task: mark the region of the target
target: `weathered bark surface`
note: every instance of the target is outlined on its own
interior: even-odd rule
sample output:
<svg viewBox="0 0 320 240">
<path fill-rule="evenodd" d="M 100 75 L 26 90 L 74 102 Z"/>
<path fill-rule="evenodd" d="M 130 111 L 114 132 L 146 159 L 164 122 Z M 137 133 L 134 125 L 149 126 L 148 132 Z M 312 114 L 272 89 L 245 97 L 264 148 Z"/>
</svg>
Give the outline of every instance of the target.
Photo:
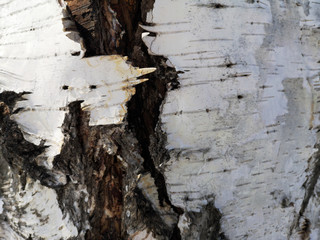
<svg viewBox="0 0 320 240">
<path fill-rule="evenodd" d="M 0 40 L 0 238 L 7 239 L 271 239 L 319 239 L 319 182 L 320 166 L 318 146 L 319 108 L 318 104 L 320 4 L 316 1 L 300 0 L 293 1 L 273 0 L 266 1 L 146 0 L 68 0 L 56 2 L 35 0 L 23 2 L 0 0 Z M 149 82 L 140 77 L 148 73 Z"/>
</svg>

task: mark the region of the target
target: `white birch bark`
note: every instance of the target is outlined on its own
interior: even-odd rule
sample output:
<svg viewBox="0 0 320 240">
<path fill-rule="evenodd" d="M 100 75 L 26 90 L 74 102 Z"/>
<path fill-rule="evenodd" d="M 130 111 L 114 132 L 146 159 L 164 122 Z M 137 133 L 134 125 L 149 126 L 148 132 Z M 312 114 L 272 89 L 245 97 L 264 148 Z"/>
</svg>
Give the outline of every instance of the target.
<svg viewBox="0 0 320 240">
<path fill-rule="evenodd" d="M 168 137 L 168 143 L 166 147 L 170 152 L 170 161 L 160 167 L 165 173 L 168 193 L 173 205 L 179 206 L 186 211 L 200 211 L 212 198 L 222 214 L 222 230 L 228 239 L 298 239 L 296 221 L 303 223 L 303 216 L 311 221 L 311 239 L 319 239 L 319 211 L 317 190 L 312 189 L 312 176 L 317 175 L 318 148 L 319 106 L 319 51 L 320 1 L 283 1 L 279 0 L 245 1 L 210 1 L 202 0 L 187 1 L 183 0 L 171 1 L 156 0 L 153 11 L 148 14 L 149 26 L 142 27 L 147 31 L 156 33 L 155 37 L 144 34 L 143 38 L 151 54 L 166 56 L 172 65 L 179 70 L 180 89 L 169 92 L 162 107 L 161 118 L 161 127 Z M 191 220 L 181 215 L 179 225 L 181 232 L 187 231 Z M 308 205 L 308 194 L 312 195 Z"/>
</svg>

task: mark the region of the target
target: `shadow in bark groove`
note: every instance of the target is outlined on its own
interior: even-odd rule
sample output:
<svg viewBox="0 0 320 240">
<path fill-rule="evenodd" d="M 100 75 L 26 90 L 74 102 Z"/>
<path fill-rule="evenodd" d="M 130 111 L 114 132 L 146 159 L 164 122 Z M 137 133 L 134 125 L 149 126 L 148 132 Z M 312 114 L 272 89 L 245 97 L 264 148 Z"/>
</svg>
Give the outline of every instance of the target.
<svg viewBox="0 0 320 240">
<path fill-rule="evenodd" d="M 160 108 L 166 95 L 166 93 L 169 89 L 174 90 L 179 86 L 178 75 L 175 69 L 170 67 L 166 63 L 167 59 L 163 57 L 149 55 L 146 47 L 140 38 L 143 31 L 138 25 L 145 24 L 146 13 L 153 8 L 154 1 L 143 0 L 140 5 L 138 13 L 139 19 L 136 19 L 135 26 L 135 38 L 133 44 L 131 44 L 131 51 L 127 52 L 129 58 L 135 66 L 144 67 L 154 67 L 158 68 L 155 72 L 148 75 L 149 81 L 139 85 L 136 88 L 136 93 L 128 103 L 128 115 L 127 119 L 129 128 L 133 131 L 138 140 L 141 150 L 141 155 L 144 160 L 143 165 L 144 169 L 143 172 L 150 172 L 155 182 L 157 189 L 160 205 L 162 208 L 166 204 L 170 206 L 177 215 L 183 214 L 183 210 L 172 205 L 167 192 L 165 179 L 163 175 L 156 166 L 168 160 L 168 153 L 165 148 L 166 140 L 166 135 L 161 131 L 159 119 L 160 113 Z M 172 229 L 171 237 L 169 234 L 170 239 L 181 239 L 179 228 L 177 226 Z"/>
</svg>

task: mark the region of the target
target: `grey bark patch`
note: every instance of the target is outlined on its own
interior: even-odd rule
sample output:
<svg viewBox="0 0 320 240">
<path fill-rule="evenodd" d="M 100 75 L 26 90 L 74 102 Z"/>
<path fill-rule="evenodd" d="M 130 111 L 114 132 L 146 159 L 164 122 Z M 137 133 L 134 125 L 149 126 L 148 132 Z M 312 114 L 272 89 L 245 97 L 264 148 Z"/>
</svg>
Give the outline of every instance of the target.
<svg viewBox="0 0 320 240">
<path fill-rule="evenodd" d="M 299 1 L 298 1 L 297 5 L 300 6 L 298 5 L 302 6 L 305 14 L 307 17 L 310 13 L 310 1 L 308 0 L 301 0 Z"/>
<path fill-rule="evenodd" d="M 313 107 L 313 102 L 312 95 L 304 88 L 303 83 L 304 80 L 301 78 L 296 78 L 294 79 L 285 79 L 283 82 L 285 93 L 288 99 L 288 110 L 289 114 L 286 118 L 287 131 L 284 131 L 284 134 L 289 136 L 294 128 L 296 128 L 296 122 L 308 121 L 308 117 L 300 113 L 306 111 L 305 107 L 309 105 L 311 110 Z M 319 150 L 312 156 L 313 164 L 310 176 L 304 184 L 305 191 L 305 195 L 301 204 L 299 212 L 296 216 L 295 219 L 290 228 L 289 235 L 290 236 L 295 228 L 298 228 L 300 220 L 304 213 L 308 205 L 310 199 L 313 193 L 317 182 L 320 175 L 320 160 Z M 319 149 L 319 143 L 314 147 Z M 313 116 L 309 116 L 310 120 Z M 310 114 L 313 114 L 312 110 Z"/>
</svg>

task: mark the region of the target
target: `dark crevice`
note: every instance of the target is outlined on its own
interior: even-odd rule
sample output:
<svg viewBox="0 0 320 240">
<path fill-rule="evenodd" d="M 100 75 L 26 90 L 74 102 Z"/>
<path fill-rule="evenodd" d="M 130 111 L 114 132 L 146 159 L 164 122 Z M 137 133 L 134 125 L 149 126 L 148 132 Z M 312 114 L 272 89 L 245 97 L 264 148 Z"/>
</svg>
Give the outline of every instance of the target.
<svg viewBox="0 0 320 240">
<path fill-rule="evenodd" d="M 139 219 L 147 226 L 150 226 L 150 229 L 152 229 L 155 238 L 157 236 L 166 237 L 163 239 L 168 239 L 177 240 L 182 238 L 179 234 L 177 226 L 175 227 L 173 232 L 168 231 L 168 226 L 162 221 L 161 217 L 153 208 L 149 201 L 145 198 L 140 189 L 136 188 L 134 192 L 135 192 L 136 200 L 137 198 L 138 207 L 142 212 L 142 216 L 149 216 L 147 217 Z M 150 221 L 152 221 L 152 225 L 151 226 Z"/>
<path fill-rule="evenodd" d="M 122 126 L 89 126 L 89 114 L 81 110 L 81 101 L 72 102 L 69 106 L 69 111 L 65 117 L 62 129 L 65 138 L 60 154 L 55 157 L 53 164 L 53 169 L 49 170 L 43 166 L 39 166 L 35 160 L 46 148 L 43 143 L 37 146 L 25 140 L 21 131 L 16 123 L 10 119 L 10 115 L 16 102 L 23 100 L 23 95 L 27 93 L 2 92 L 0 96 L 0 116 L 1 134 L 0 138 L 2 151 L 13 170 L 17 172 L 22 182 L 26 183 L 26 177 L 22 175 L 27 173 L 42 184 L 55 189 L 58 196 L 58 202 L 63 214 L 68 214 L 72 222 L 86 239 L 94 239 L 98 240 L 109 239 L 115 240 L 124 239 L 123 235 L 123 179 L 125 175 L 132 174 L 125 171 L 116 156 L 116 150 L 112 153 L 104 146 L 108 144 L 112 145 L 111 137 L 114 131 L 122 132 Z M 86 56 L 92 56 L 110 54 L 128 55 L 134 65 L 140 67 L 157 67 L 157 71 L 149 76 L 149 81 L 137 87 L 136 95 L 128 104 L 128 128 L 126 133 L 127 139 L 131 129 L 136 134 L 144 160 L 143 167 L 145 172 L 150 172 L 154 179 L 158 190 L 160 203 L 166 203 L 177 213 L 181 215 L 182 211 L 171 204 L 168 196 L 164 177 L 155 166 L 150 148 L 150 137 L 160 136 L 155 130 L 159 120 L 159 109 L 166 94 L 169 83 L 172 89 L 179 87 L 176 71 L 166 65 L 166 58 L 149 56 L 146 49 L 141 40 L 142 29 L 137 26 L 143 21 L 141 16 L 146 14 L 147 9 L 140 10 L 142 6 L 153 6 L 153 1 L 129 1 L 119 0 L 119 9 L 113 11 L 106 1 L 99 0 L 87 1 L 68 0 L 70 19 L 64 19 L 66 23 L 66 30 L 75 30 L 74 25 L 68 25 L 67 21 L 74 20 L 75 25 L 84 41 L 86 48 Z M 159 230 L 162 235 L 172 239 L 181 239 L 179 228 L 175 225 L 173 230 L 167 228 L 165 221 L 158 217 L 158 214 L 141 194 L 137 193 L 139 211 L 149 210 L 148 218 L 142 215 L 139 220 L 145 219 L 146 226 L 152 225 L 151 229 L 155 231 Z M 110 212 L 112 216 L 105 216 L 106 209 Z M 70 86 L 64 85 L 61 90 L 67 90 Z M 70 54 L 77 57 L 80 52 L 74 52 Z M 88 230 L 84 228 L 88 223 L 92 227 Z M 150 221 L 150 219 L 158 220 L 159 224 Z M 90 3 L 85 7 L 79 5 L 83 3 Z M 94 89 L 98 86 L 92 85 L 89 89 Z M 163 161 L 168 156 L 164 153 Z M 164 226 L 160 231 L 157 226 Z M 114 25 L 115 20 L 121 23 Z M 129 7 L 128 2 L 134 3 Z M 88 192 L 86 196 L 84 189 Z"/>
<path fill-rule="evenodd" d="M 150 172 L 155 181 L 158 192 L 159 201 L 161 206 L 164 206 L 164 203 L 168 204 L 178 215 L 184 212 L 171 204 L 167 191 L 164 177 L 160 171 L 156 168 L 153 157 L 154 153 L 150 153 L 157 150 L 151 148 L 150 138 L 155 138 L 160 135 L 156 131 L 156 127 L 159 123 L 160 107 L 164 99 L 169 88 L 174 89 L 179 86 L 177 79 L 177 73 L 174 68 L 169 67 L 165 64 L 167 59 L 163 57 L 149 55 L 147 48 L 142 41 L 141 36 L 143 31 L 138 24 L 146 24 L 144 20 L 148 11 L 153 7 L 154 0 L 132 1 L 132 5 L 125 4 L 123 0 L 119 0 L 120 5 L 111 5 L 112 9 L 116 11 L 119 21 L 126 31 L 125 40 L 124 40 L 126 47 L 124 52 L 129 58 L 133 65 L 141 68 L 146 67 L 155 67 L 158 69 L 153 73 L 148 75 L 149 81 L 136 86 L 136 93 L 127 104 L 128 110 L 127 120 L 129 129 L 133 131 L 139 143 L 141 150 L 141 155 L 144 159 L 143 166 L 145 172 Z M 176 226 L 173 232 L 173 239 L 180 239 L 179 229 Z M 167 161 L 168 155 L 164 152 L 162 161 Z M 130 17 L 128 13 L 134 13 L 135 15 Z M 123 9 L 125 5 L 129 10 Z M 163 150 L 166 147 L 162 146 Z"/>
<path fill-rule="evenodd" d="M 142 172 L 150 172 L 155 182 L 158 192 L 159 201 L 161 206 L 168 205 L 172 208 L 177 215 L 183 214 L 182 210 L 172 205 L 169 198 L 166 187 L 165 178 L 156 166 L 159 165 L 160 161 L 165 162 L 169 157 L 165 148 L 166 136 L 162 133 L 159 120 L 160 112 L 160 107 L 165 97 L 168 90 L 173 90 L 179 87 L 177 79 L 178 73 L 166 64 L 167 58 L 156 56 L 150 56 L 146 47 L 142 41 L 141 34 L 143 31 L 138 24 L 145 24 L 146 13 L 153 8 L 154 0 L 131 1 L 123 0 L 106 1 L 98 0 L 85 0 L 81 1 L 75 0 L 68 0 L 69 11 L 84 42 L 86 50 L 85 57 L 92 56 L 110 54 L 115 54 L 126 55 L 134 66 L 142 68 L 145 67 L 155 67 L 158 69 L 153 73 L 148 75 L 149 81 L 136 86 L 136 93 L 128 103 L 128 114 L 127 118 L 128 126 L 126 138 L 130 138 L 130 132 L 134 133 L 140 147 L 140 153 L 144 160 Z M 94 162 L 98 160 L 93 157 L 94 153 L 84 153 L 86 160 L 96 165 L 92 169 L 98 169 L 105 163 L 101 162 L 103 157 L 99 159 L 100 163 Z M 76 138 L 80 139 L 87 138 L 91 135 L 94 128 L 82 131 L 88 127 L 79 126 L 77 131 L 83 132 Z M 180 232 L 177 223 L 173 230 L 165 234 L 173 239 L 181 239 Z M 146 226 L 152 225 L 150 229 L 156 230 L 155 224 L 149 219 L 155 214 L 151 214 L 146 220 Z M 91 225 L 95 223 L 102 217 L 96 211 L 96 215 L 90 218 Z M 70 174 L 75 171 L 72 167 L 66 166 L 60 166 L 65 172 Z M 103 205 L 103 198 L 107 198 L 105 194 L 99 194 L 98 205 Z M 98 228 L 86 234 L 88 240 L 93 237 L 93 232 L 98 232 Z M 100 236 L 99 239 L 109 239 L 111 235 Z M 139 211 L 143 211 L 145 206 L 139 205 Z M 156 160 L 153 156 L 157 154 L 162 155 Z M 83 149 L 87 148 L 85 143 L 80 143 Z M 121 176 L 117 174 L 117 178 L 121 181 Z M 90 7 L 81 8 L 85 4 Z M 113 162 L 115 157 L 107 161 Z M 98 87 L 93 85 L 90 89 Z M 86 186 L 93 184 L 88 182 Z M 70 131 L 69 135 L 73 135 Z M 112 25 L 112 22 L 117 24 Z"/>
<path fill-rule="evenodd" d="M 128 103 L 128 116 L 127 118 L 129 127 L 135 134 L 141 146 L 141 154 L 144 160 L 143 166 L 146 172 L 150 172 L 155 181 L 158 190 L 160 205 L 163 206 L 164 202 L 171 206 L 171 207 L 176 213 L 181 214 L 183 211 L 171 204 L 166 187 L 166 183 L 163 174 L 156 168 L 154 160 L 152 156 L 157 149 L 152 149 L 150 139 L 158 137 L 160 135 L 156 130 L 159 123 L 160 109 L 170 85 L 171 89 L 180 86 L 177 80 L 178 75 L 175 69 L 167 66 L 166 63 L 166 58 L 158 56 L 153 56 L 149 55 L 146 47 L 141 40 L 142 29 L 138 27 L 139 23 L 145 24 L 145 20 L 141 18 L 136 20 L 135 28 L 135 44 L 132 52 L 128 52 L 128 55 L 133 64 L 140 67 L 155 67 L 158 69 L 153 73 L 148 75 L 149 81 L 146 82 L 136 87 L 136 93 Z M 139 7 L 139 9 L 137 16 L 146 16 L 145 10 L 149 11 L 151 9 L 145 9 L 145 6 L 153 6 L 153 1 L 144 1 Z M 169 159 L 168 153 L 163 153 L 163 162 Z M 177 239 L 178 232 L 175 230 L 175 239 Z M 165 145 L 161 147 L 165 150 Z M 166 138 L 163 134 L 162 137 Z"/>
</svg>

